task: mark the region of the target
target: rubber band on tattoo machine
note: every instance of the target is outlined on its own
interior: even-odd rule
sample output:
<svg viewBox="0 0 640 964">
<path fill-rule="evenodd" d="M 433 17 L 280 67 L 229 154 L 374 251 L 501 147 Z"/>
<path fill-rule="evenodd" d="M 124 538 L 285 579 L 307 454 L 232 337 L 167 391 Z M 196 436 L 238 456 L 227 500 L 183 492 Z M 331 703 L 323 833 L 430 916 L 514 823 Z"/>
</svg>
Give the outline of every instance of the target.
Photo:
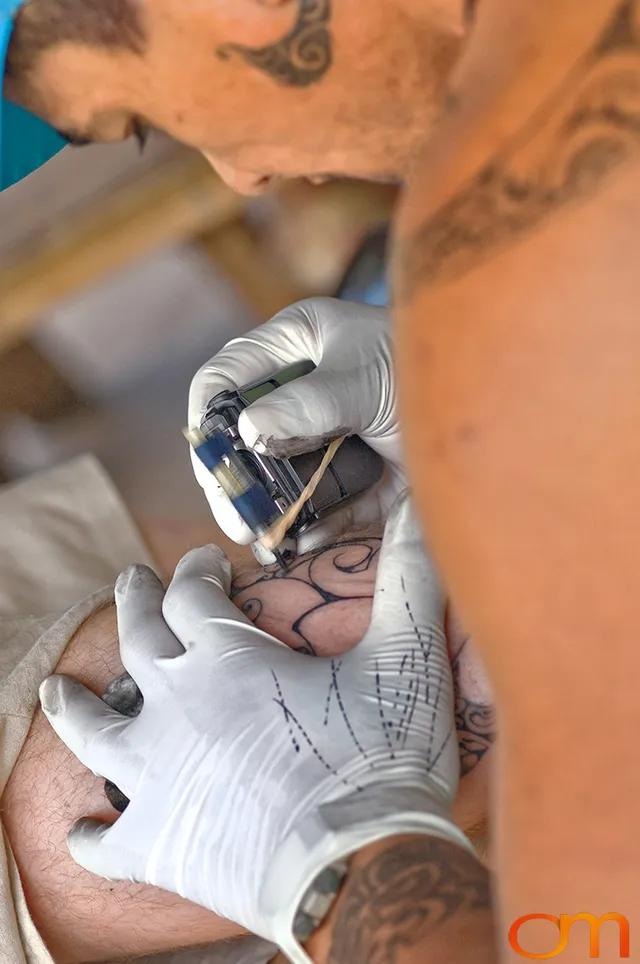
<svg viewBox="0 0 640 964">
<path fill-rule="evenodd" d="M 274 554 L 281 567 L 286 568 L 285 555 L 279 548 L 285 537 L 294 543 L 302 533 L 340 506 L 379 482 L 384 473 L 384 459 L 356 435 L 350 435 L 347 426 L 336 428 L 333 440 L 321 435 L 282 441 L 278 454 L 256 451 L 245 444 L 238 427 L 243 412 L 256 401 L 312 372 L 315 366 L 308 361 L 287 368 L 268 378 L 237 389 L 220 391 L 212 397 L 198 426 L 184 431 L 199 460 L 213 477 L 257 541 Z"/>
<path fill-rule="evenodd" d="M 343 436 L 330 443 L 320 464 L 298 499 L 267 532 L 260 540 L 265 549 L 272 551 L 280 545 L 284 539 L 289 528 L 294 524 L 306 501 L 312 497 L 340 446 L 347 436 Z"/>
</svg>

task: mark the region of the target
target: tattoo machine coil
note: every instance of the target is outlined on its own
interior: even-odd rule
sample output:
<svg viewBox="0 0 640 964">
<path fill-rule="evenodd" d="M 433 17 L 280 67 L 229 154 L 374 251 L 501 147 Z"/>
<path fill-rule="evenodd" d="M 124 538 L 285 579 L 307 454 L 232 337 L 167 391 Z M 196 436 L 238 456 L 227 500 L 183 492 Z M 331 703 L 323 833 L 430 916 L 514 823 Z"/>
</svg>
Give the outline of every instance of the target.
<svg viewBox="0 0 640 964">
<path fill-rule="evenodd" d="M 341 504 L 366 490 L 381 479 L 384 469 L 383 459 L 356 435 L 335 441 L 316 451 L 281 459 L 257 453 L 247 448 L 238 431 L 238 420 L 242 411 L 255 401 L 287 383 L 312 371 L 315 366 L 309 361 L 291 367 L 272 377 L 234 391 L 223 391 L 211 399 L 199 429 L 185 430 L 185 435 L 199 458 L 216 479 L 244 521 L 259 540 L 278 555 L 277 547 L 285 536 L 294 539 Z"/>
</svg>

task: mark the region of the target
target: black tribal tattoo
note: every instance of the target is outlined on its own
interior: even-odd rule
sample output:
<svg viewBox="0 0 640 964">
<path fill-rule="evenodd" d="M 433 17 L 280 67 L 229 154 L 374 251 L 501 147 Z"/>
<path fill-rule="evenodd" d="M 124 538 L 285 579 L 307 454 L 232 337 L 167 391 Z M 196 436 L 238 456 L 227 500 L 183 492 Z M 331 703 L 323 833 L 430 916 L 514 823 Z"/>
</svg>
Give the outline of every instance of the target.
<svg viewBox="0 0 640 964">
<path fill-rule="evenodd" d="M 298 17 L 291 31 L 275 43 L 261 48 L 253 48 L 233 43 L 221 45 L 217 50 L 217 57 L 227 61 L 235 53 L 252 66 L 264 72 L 280 85 L 299 87 L 306 87 L 318 83 L 332 66 L 331 4 L 332 0 L 298 0 Z"/>
<path fill-rule="evenodd" d="M 584 57 L 572 68 L 561 85 L 530 119 L 476 175 L 411 236 L 399 244 L 398 265 L 400 299 L 408 302 L 421 286 L 453 282 L 506 247 L 537 231 L 555 210 L 594 195 L 606 177 L 640 149 L 640 21 L 638 0 L 624 0 L 616 5 L 615 12 L 602 35 Z"/>
<path fill-rule="evenodd" d="M 494 710 L 492 706 L 475 702 L 464 696 L 460 682 L 460 666 L 462 653 L 471 640 L 467 639 L 455 657 L 452 667 L 455 690 L 455 719 L 460 757 L 460 773 L 462 778 L 473 770 L 487 752 L 497 736 Z"/>
<path fill-rule="evenodd" d="M 359 599 L 370 600 L 373 588 L 367 596 L 362 594 L 362 585 L 353 581 L 360 575 L 368 572 L 377 562 L 382 541 L 380 537 L 364 536 L 359 538 L 351 537 L 321 548 L 297 561 L 285 571 L 276 566 L 250 571 L 235 578 L 231 595 L 243 612 L 254 622 L 265 618 L 263 587 L 279 579 L 303 587 L 307 597 L 301 614 L 300 598 L 296 598 L 296 616 L 290 626 L 285 624 L 286 615 L 282 608 L 277 611 L 278 634 L 285 634 L 287 642 L 298 652 L 312 656 L 318 655 L 318 647 L 326 643 L 326 617 L 330 608 Z M 451 656 L 455 688 L 455 718 L 461 765 L 461 777 L 470 773 L 487 752 L 496 737 L 493 706 L 472 701 L 465 696 L 460 677 L 462 653 L 471 644 L 468 638 Z"/>
<path fill-rule="evenodd" d="M 296 617 L 290 628 L 293 638 L 291 644 L 295 650 L 312 656 L 317 655 L 318 615 L 324 615 L 329 607 L 338 608 L 347 601 L 371 598 L 373 590 L 363 595 L 361 576 L 377 563 L 382 541 L 379 536 L 346 539 L 323 547 L 298 559 L 285 570 L 272 566 L 240 575 L 234 579 L 231 595 L 243 613 L 255 623 L 264 613 L 260 590 L 265 584 L 280 580 L 303 587 L 306 595 L 301 614 L 298 601 Z M 285 615 L 281 608 L 278 614 L 280 619 Z M 280 632 L 290 627 L 281 625 Z M 299 645 L 293 645 L 293 640 L 299 640 Z"/>
<path fill-rule="evenodd" d="M 421 944 L 431 937 L 431 933 L 453 916 L 459 914 L 489 914 L 491 907 L 490 881 L 488 872 L 476 859 L 456 845 L 437 838 L 426 837 L 397 841 L 377 855 L 365 866 L 352 871 L 347 879 L 332 934 L 329 964 L 347 964 L 364 961 L 370 964 L 394 964 L 404 952 Z"/>
</svg>

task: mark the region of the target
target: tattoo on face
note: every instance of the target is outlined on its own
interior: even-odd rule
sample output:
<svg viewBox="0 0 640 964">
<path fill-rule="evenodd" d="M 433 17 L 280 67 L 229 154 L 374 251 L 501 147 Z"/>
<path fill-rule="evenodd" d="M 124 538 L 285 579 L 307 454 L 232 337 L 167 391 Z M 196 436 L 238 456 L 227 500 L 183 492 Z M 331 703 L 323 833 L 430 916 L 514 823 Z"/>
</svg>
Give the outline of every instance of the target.
<svg viewBox="0 0 640 964">
<path fill-rule="evenodd" d="M 395 964 L 406 951 L 423 943 L 435 929 L 455 915 L 473 913 L 488 913 L 491 908 L 490 882 L 487 870 L 473 857 L 451 842 L 425 836 L 395 842 L 387 849 L 377 854 L 366 866 L 352 870 L 346 882 L 332 936 L 329 964 L 366 961 L 370 964 Z"/>
<path fill-rule="evenodd" d="M 409 301 L 421 286 L 449 283 L 469 272 L 507 246 L 535 232 L 558 209 L 594 195 L 608 175 L 636 153 L 640 145 L 640 0 L 618 0 L 615 12 L 602 35 L 570 71 L 558 89 L 548 98 L 526 123 L 454 196 L 399 246 L 398 263 L 399 291 L 402 301 Z"/>
<path fill-rule="evenodd" d="M 456 695 L 455 708 L 455 720 L 460 754 L 461 778 L 471 772 L 484 756 L 496 738 L 496 724 L 493 706 L 475 702 L 465 697 L 460 682 L 460 668 L 461 656 L 470 641 L 467 639 L 455 657 L 452 668 Z"/>
<path fill-rule="evenodd" d="M 277 83 L 286 86 L 307 87 L 320 82 L 333 64 L 332 36 L 330 26 L 332 11 L 331 6 L 332 0 L 298 0 L 298 17 L 291 31 L 275 43 L 261 48 L 253 48 L 233 43 L 225 44 L 217 48 L 217 57 L 227 61 L 235 54 L 241 57 L 245 62 L 269 75 Z"/>
</svg>

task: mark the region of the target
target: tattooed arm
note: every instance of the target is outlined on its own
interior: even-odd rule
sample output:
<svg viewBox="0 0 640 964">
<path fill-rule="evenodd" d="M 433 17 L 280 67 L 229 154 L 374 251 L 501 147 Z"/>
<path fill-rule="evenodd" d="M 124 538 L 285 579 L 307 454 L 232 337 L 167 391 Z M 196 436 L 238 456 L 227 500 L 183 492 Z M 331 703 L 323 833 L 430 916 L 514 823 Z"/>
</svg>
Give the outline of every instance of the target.
<svg viewBox="0 0 640 964">
<path fill-rule="evenodd" d="M 460 755 L 461 777 L 465 776 L 471 772 L 484 756 L 496 738 L 496 726 L 493 705 L 489 702 L 482 702 L 471 697 L 466 690 L 462 676 L 463 659 L 466 651 L 470 648 L 470 640 L 466 639 L 455 658 L 452 665 L 456 699 L 455 708 L 455 715 Z"/>
<path fill-rule="evenodd" d="M 312 939 L 309 950 L 317 964 L 350 964 L 367 961 L 371 964 L 436 964 L 494 963 L 496 956 L 488 872 L 472 857 L 448 841 L 423 836 L 392 838 L 365 849 L 354 857 L 345 885 L 327 921 Z"/>
<path fill-rule="evenodd" d="M 640 854 L 636 810 L 640 781 L 636 759 L 638 646 L 628 602 L 639 598 L 640 520 L 640 395 L 638 388 L 640 348 L 640 3 L 636 0 L 479 2 L 476 32 L 454 82 L 449 109 L 408 194 L 398 228 L 397 261 L 399 355 L 409 469 L 442 571 L 489 666 L 500 717 L 499 868 L 503 920 L 534 912 L 628 911 L 638 903 Z M 577 938 L 562 959 L 583 950 Z"/>
</svg>

